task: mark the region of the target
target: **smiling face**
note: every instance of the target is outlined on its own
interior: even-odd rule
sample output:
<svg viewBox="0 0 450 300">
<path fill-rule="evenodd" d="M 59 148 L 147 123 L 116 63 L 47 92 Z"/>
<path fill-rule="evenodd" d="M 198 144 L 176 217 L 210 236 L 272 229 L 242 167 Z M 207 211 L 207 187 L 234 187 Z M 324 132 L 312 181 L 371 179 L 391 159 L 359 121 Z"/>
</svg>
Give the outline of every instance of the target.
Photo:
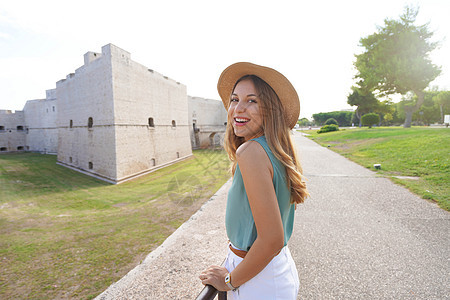
<svg viewBox="0 0 450 300">
<path fill-rule="evenodd" d="M 232 124 L 235 135 L 239 137 L 243 137 L 245 141 L 264 135 L 263 124 L 263 118 L 260 103 L 256 89 L 252 80 L 248 79 L 244 79 L 237 84 L 231 96 L 230 104 L 228 110 L 228 119 Z"/>
</svg>

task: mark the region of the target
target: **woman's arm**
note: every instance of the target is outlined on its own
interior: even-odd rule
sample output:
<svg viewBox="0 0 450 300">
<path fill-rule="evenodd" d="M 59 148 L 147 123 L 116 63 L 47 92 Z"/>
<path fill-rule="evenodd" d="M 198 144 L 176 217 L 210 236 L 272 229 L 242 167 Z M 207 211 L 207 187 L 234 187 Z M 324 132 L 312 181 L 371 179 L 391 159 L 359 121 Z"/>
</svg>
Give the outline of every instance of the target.
<svg viewBox="0 0 450 300">
<path fill-rule="evenodd" d="M 272 165 L 265 151 L 259 143 L 251 141 L 240 146 L 236 153 L 236 156 L 243 179 L 250 206 L 257 230 L 257 237 L 250 250 L 243 261 L 231 272 L 231 284 L 235 287 L 240 286 L 261 272 L 284 245 L 284 233 L 278 204 L 273 184 L 273 170 Z M 227 271 L 224 267 L 212 266 L 199 276 L 203 284 L 211 284 L 219 290 L 229 290 L 224 281 Z"/>
</svg>

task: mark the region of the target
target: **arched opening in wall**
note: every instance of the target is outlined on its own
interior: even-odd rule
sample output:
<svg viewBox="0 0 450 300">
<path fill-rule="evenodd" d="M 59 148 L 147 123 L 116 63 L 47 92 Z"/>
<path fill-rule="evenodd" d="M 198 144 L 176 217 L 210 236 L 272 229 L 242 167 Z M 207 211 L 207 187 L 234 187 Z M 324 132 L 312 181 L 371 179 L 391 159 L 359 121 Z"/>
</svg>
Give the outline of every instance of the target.
<svg viewBox="0 0 450 300">
<path fill-rule="evenodd" d="M 217 133 L 214 138 L 214 143 L 215 147 L 219 147 L 221 146 L 221 142 L 223 139 L 223 135 L 222 135 L 219 133 Z"/>
<path fill-rule="evenodd" d="M 176 121 L 174 120 L 172 120 L 172 126 L 173 128 L 176 127 Z"/>
<path fill-rule="evenodd" d="M 72 163 L 72 157 L 69 157 L 69 163 Z"/>
<path fill-rule="evenodd" d="M 4 126 L 0 126 L 0 131 L 5 131 L 5 127 Z"/>
<path fill-rule="evenodd" d="M 180 153 L 178 152 L 176 152 L 177 158 L 180 158 Z"/>
<path fill-rule="evenodd" d="M 194 120 L 193 123 L 193 131 L 194 133 L 198 133 L 200 130 L 201 129 L 197 128 L 196 124 L 196 120 Z"/>
<path fill-rule="evenodd" d="M 92 170 L 93 168 L 93 164 L 94 163 L 90 162 L 88 164 L 89 169 Z"/>
<path fill-rule="evenodd" d="M 19 146 L 18 145 L 17 150 L 20 151 L 24 150 L 24 147 L 23 146 Z"/>
<path fill-rule="evenodd" d="M 7 151 L 7 147 L 0 147 L 0 151 Z"/>
<path fill-rule="evenodd" d="M 55 112 L 55 106 L 52 106 L 52 111 Z"/>
<path fill-rule="evenodd" d="M 19 131 L 23 131 L 24 129 L 24 127 L 22 126 L 17 126 L 17 130 Z"/>
<path fill-rule="evenodd" d="M 154 123 L 154 119 L 151 117 L 149 118 L 148 119 L 148 126 L 151 127 L 155 127 Z"/>
<path fill-rule="evenodd" d="M 214 131 L 213 133 L 212 133 L 209 135 L 210 145 L 211 148 L 214 148 L 215 144 L 214 142 L 214 138 L 216 134 Z"/>
<path fill-rule="evenodd" d="M 94 118 L 90 117 L 88 119 L 88 128 L 92 128 L 93 126 L 93 119 Z"/>
<path fill-rule="evenodd" d="M 152 166 L 156 166 L 156 161 L 153 157 L 151 160 L 151 164 Z"/>
<path fill-rule="evenodd" d="M 70 122 L 69 127 L 72 128 L 73 128 L 73 120 L 70 120 Z"/>
</svg>

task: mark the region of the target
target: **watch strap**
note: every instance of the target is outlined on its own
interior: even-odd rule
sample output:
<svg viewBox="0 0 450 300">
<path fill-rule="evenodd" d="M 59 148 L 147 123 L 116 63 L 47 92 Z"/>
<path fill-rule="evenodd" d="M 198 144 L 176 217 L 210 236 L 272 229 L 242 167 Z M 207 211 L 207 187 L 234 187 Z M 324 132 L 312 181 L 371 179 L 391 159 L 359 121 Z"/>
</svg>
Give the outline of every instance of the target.
<svg viewBox="0 0 450 300">
<path fill-rule="evenodd" d="M 231 275 L 232 274 L 228 273 L 225 278 L 225 284 L 233 291 L 234 291 L 238 288 L 233 287 L 233 285 L 231 283 Z"/>
</svg>

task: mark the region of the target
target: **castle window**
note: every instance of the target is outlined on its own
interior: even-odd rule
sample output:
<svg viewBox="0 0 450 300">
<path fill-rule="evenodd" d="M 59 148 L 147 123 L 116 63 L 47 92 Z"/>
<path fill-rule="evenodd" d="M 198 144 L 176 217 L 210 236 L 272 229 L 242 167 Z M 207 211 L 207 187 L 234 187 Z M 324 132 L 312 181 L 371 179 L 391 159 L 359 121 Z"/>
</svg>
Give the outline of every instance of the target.
<svg viewBox="0 0 450 300">
<path fill-rule="evenodd" d="M 174 120 L 172 120 L 172 127 L 176 127 L 176 121 Z"/>
<path fill-rule="evenodd" d="M 0 131 L 5 131 L 5 127 L 4 126 L 0 126 Z"/>
<path fill-rule="evenodd" d="M 156 166 L 156 161 L 153 157 L 151 160 L 152 166 Z"/>
<path fill-rule="evenodd" d="M 7 148 L 5 147 L 0 147 L 0 151 L 7 151 Z"/>
<path fill-rule="evenodd" d="M 52 109 L 54 113 L 55 111 L 55 106 L 52 106 Z"/>
<path fill-rule="evenodd" d="M 154 123 L 154 119 L 152 118 L 148 118 L 148 123 L 149 127 L 155 127 Z"/>
<path fill-rule="evenodd" d="M 70 122 L 69 127 L 72 128 L 73 128 L 73 120 L 70 120 Z"/>
<path fill-rule="evenodd" d="M 90 117 L 88 119 L 88 128 L 92 128 L 93 126 L 93 119 L 94 118 Z"/>
<path fill-rule="evenodd" d="M 90 162 L 87 164 L 89 165 L 89 169 L 93 169 L 93 164 L 94 163 Z"/>
<path fill-rule="evenodd" d="M 69 163 L 72 163 L 72 157 L 69 157 Z"/>
<path fill-rule="evenodd" d="M 180 153 L 178 152 L 176 152 L 177 158 L 180 158 Z"/>
<path fill-rule="evenodd" d="M 23 126 L 17 126 L 17 130 L 19 131 L 23 131 L 24 130 Z"/>
<path fill-rule="evenodd" d="M 22 151 L 20 150 L 24 150 L 24 147 L 23 146 L 19 146 L 18 145 L 17 150 Z"/>
</svg>

